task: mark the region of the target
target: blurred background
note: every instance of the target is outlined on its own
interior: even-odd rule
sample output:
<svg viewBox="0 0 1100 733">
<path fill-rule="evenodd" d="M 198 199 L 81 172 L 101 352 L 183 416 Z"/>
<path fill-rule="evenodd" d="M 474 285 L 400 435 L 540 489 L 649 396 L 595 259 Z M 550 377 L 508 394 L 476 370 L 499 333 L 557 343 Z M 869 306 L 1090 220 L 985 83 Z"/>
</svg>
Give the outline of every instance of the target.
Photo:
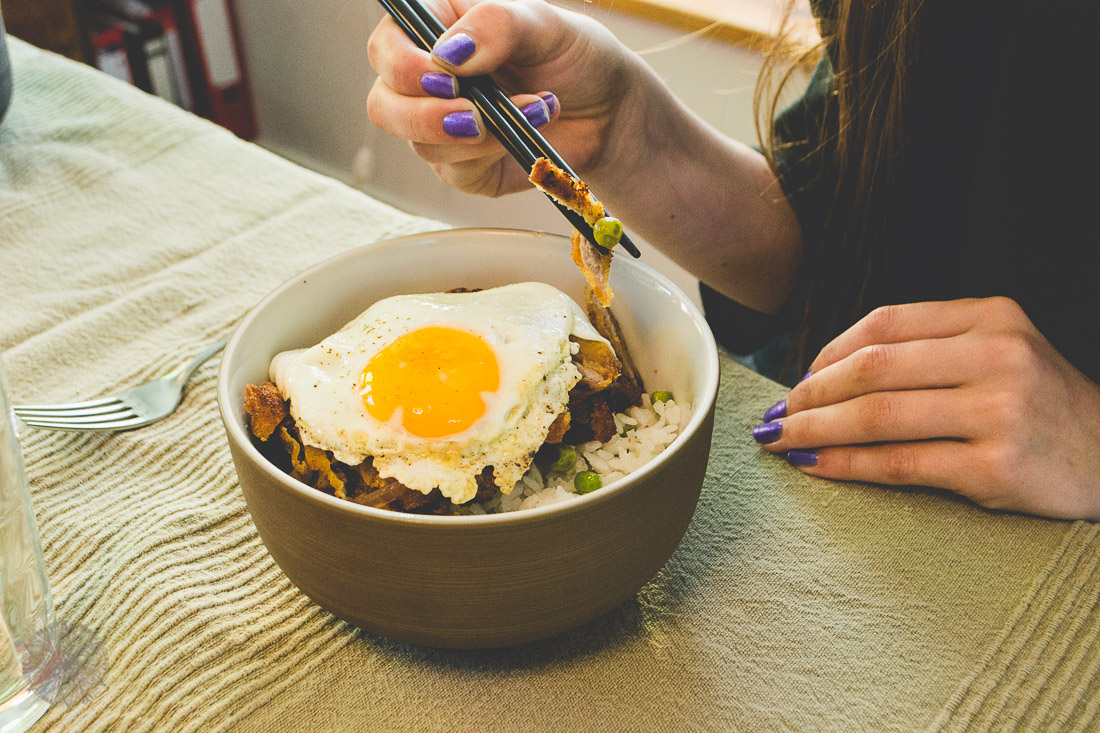
<svg viewBox="0 0 1100 733">
<path fill-rule="evenodd" d="M 288 159 L 342 181 L 400 209 L 460 226 L 510 227 L 569 233 L 562 217 L 535 191 L 492 200 L 468 195 L 444 187 L 403 141 L 388 137 L 369 123 L 364 103 L 375 76 L 367 61 L 366 42 L 384 12 L 374 0 L 0 0 L 9 34 L 89 64 L 206 117 Z M 753 89 L 766 46 L 774 33 L 782 0 L 602 0 L 598 3 L 559 0 L 559 6 L 593 17 L 609 27 L 626 45 L 640 53 L 694 111 L 726 134 L 750 143 L 756 140 L 751 108 Z M 637 237 L 645 262 L 665 273 L 698 301 L 696 280 Z M 802 22 L 802 40 L 812 39 L 812 24 Z M 639 180 L 636 185 L 660 185 Z"/>
</svg>

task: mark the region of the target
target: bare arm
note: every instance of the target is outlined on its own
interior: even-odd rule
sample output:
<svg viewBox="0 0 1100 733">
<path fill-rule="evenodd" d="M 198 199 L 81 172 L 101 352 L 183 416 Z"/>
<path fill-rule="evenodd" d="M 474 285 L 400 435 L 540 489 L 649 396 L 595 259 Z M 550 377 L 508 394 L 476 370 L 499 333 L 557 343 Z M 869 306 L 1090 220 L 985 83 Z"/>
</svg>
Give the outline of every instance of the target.
<svg viewBox="0 0 1100 733">
<path fill-rule="evenodd" d="M 444 182 L 463 191 L 495 196 L 526 189 L 530 183 L 491 136 L 470 101 L 446 97 L 448 77 L 491 73 L 505 86 L 530 92 L 512 97 L 615 214 L 630 227 L 711 286 L 746 305 L 765 312 L 777 312 L 793 286 L 802 255 L 800 228 L 763 156 L 742 144 L 728 139 L 687 109 L 637 55 L 630 51 L 594 20 L 535 0 L 431 0 L 449 29 L 431 55 L 417 50 L 388 18 L 371 34 L 370 57 L 380 76 L 367 102 L 372 121 L 388 133 L 407 139 Z M 434 83 L 424 86 L 424 74 L 434 74 Z"/>
<path fill-rule="evenodd" d="M 798 221 L 763 154 L 722 134 L 685 107 L 639 58 L 637 101 L 625 100 L 620 114 L 649 120 L 640 124 L 626 123 L 611 136 L 604 161 L 585 173 L 591 185 L 606 199 L 610 209 L 679 264 L 718 291 L 752 308 L 769 313 L 777 312 L 792 289 L 802 258 L 802 237 Z M 641 138 L 618 134 L 618 130 L 642 129 Z"/>
</svg>

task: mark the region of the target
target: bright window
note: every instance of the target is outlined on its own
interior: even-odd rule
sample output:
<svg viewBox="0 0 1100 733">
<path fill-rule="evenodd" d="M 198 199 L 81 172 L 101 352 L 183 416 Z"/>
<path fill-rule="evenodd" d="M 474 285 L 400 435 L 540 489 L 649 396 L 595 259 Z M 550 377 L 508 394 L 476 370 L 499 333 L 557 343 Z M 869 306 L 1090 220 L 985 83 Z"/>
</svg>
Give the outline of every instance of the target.
<svg viewBox="0 0 1100 733">
<path fill-rule="evenodd" d="M 688 32 L 737 44 L 757 48 L 764 48 L 777 32 L 785 0 L 577 0 L 603 9 L 630 14 Z M 806 0 L 798 0 L 794 19 L 796 40 L 809 46 L 815 44 L 818 38 L 816 28 Z"/>
</svg>

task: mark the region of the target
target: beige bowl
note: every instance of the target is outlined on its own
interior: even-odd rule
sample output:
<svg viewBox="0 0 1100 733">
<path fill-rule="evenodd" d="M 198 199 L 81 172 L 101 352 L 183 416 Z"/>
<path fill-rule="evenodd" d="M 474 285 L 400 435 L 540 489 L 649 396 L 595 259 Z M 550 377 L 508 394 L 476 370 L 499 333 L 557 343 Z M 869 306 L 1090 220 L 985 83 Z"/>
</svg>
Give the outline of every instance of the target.
<svg viewBox="0 0 1100 733">
<path fill-rule="evenodd" d="M 265 380 L 270 358 L 279 351 L 313 345 L 377 300 L 394 295 L 537 280 L 553 284 L 583 303 L 583 279 L 569 258 L 569 243 L 564 237 L 523 231 L 473 229 L 437 232 L 381 242 L 335 257 L 295 277 L 261 301 L 240 324 L 226 347 L 219 379 L 219 403 L 241 487 L 261 539 L 289 579 L 321 606 L 346 621 L 383 636 L 424 645 L 463 648 L 497 647 L 534 640 L 573 628 L 604 613 L 631 597 L 658 572 L 678 545 L 693 514 L 707 466 L 719 372 L 715 342 L 696 306 L 665 277 L 619 253 L 613 267 L 614 309 L 648 390 L 669 390 L 692 405 L 691 419 L 677 440 L 650 464 L 624 479 L 570 502 L 500 515 L 453 517 L 409 515 L 360 506 L 325 494 L 296 481 L 268 462 L 249 441 L 242 405 L 244 386 Z"/>
</svg>

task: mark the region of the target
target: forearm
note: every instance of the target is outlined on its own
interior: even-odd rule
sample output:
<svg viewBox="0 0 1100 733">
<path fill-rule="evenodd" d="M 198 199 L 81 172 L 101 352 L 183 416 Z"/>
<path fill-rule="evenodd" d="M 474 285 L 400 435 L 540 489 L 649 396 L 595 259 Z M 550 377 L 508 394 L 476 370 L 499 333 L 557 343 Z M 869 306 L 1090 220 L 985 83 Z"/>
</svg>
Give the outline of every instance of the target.
<svg viewBox="0 0 1100 733">
<path fill-rule="evenodd" d="M 612 126 L 604 153 L 586 177 L 608 205 L 632 229 L 712 287 L 747 306 L 770 314 L 779 310 L 793 287 L 802 258 L 802 237 L 798 222 L 765 158 L 749 146 L 727 138 L 686 108 L 639 58 L 632 91 L 625 97 L 616 125 Z"/>
</svg>

